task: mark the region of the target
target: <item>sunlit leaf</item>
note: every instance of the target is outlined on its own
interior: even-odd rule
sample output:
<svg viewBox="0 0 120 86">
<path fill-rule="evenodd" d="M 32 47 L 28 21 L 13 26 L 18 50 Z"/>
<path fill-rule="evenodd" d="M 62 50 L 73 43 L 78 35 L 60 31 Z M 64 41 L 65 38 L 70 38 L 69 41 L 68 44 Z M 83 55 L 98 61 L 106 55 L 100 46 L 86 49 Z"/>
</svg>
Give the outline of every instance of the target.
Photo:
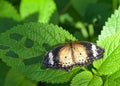
<svg viewBox="0 0 120 86">
<path fill-rule="evenodd" d="M 0 43 L 1 47 L 0 52 L 0 58 L 8 65 L 18 71 L 22 73 L 33 80 L 40 81 L 55 83 L 61 83 L 69 81 L 77 72 L 80 69 L 76 69 L 72 71 L 68 72 L 58 70 L 54 70 L 50 69 L 51 70 L 45 70 L 40 68 L 42 63 L 43 58 L 47 51 L 48 51 L 53 47 L 58 44 L 66 42 L 68 40 L 76 40 L 71 34 L 59 27 L 51 24 L 52 25 L 47 24 L 35 23 L 27 23 L 29 24 L 19 25 L 11 29 L 0 35 Z"/>
</svg>

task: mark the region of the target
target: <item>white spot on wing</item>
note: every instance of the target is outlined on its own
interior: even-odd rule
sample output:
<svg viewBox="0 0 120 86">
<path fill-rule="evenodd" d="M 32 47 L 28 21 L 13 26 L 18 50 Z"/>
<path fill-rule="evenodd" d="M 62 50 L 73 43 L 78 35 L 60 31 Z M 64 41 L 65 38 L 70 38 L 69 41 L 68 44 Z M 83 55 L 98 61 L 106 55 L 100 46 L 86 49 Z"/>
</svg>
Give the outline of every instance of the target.
<svg viewBox="0 0 120 86">
<path fill-rule="evenodd" d="M 95 57 L 97 57 L 97 55 L 98 55 L 96 46 L 93 44 L 92 45 L 92 49 L 94 58 Z"/>
<path fill-rule="evenodd" d="M 54 64 L 53 57 L 53 55 L 51 51 L 48 56 L 49 56 L 48 59 L 49 57 L 49 62 L 52 66 Z"/>
</svg>

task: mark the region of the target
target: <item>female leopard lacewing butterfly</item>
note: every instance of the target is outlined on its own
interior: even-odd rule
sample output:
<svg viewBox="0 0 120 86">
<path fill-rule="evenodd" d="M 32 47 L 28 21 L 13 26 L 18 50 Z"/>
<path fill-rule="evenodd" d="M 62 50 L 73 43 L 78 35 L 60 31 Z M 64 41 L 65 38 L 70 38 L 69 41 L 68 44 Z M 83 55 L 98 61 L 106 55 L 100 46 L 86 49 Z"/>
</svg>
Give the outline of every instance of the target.
<svg viewBox="0 0 120 86">
<path fill-rule="evenodd" d="M 82 66 L 86 66 L 93 62 L 95 60 L 102 58 L 104 51 L 104 49 L 92 43 L 88 42 L 69 42 L 71 43 L 64 44 L 57 47 L 53 49 L 45 55 L 45 57 L 43 63 L 44 66 L 50 68 L 63 69 L 69 71 L 73 66 L 77 65 Z"/>
</svg>

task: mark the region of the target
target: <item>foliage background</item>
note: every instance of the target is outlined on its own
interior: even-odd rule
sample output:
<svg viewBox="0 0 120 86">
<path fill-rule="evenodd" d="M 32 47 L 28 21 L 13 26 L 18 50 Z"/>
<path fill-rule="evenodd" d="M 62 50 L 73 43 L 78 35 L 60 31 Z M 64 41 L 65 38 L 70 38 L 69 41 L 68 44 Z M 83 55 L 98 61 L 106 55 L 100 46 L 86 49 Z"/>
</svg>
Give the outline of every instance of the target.
<svg viewBox="0 0 120 86">
<path fill-rule="evenodd" d="M 120 47 L 120 33 L 119 35 L 120 27 L 120 8 L 118 8 L 120 1 L 118 0 L 60 0 L 0 0 L 0 69 L 0 86 L 71 86 L 102 86 L 100 85 L 109 86 L 119 86 L 120 82 L 120 51 L 119 53 Z M 59 44 L 68 42 L 69 40 L 76 41 L 90 41 L 96 43 L 100 46 L 104 48 L 105 50 L 104 58 L 97 61 L 90 65 L 86 68 L 79 67 L 75 67 L 69 72 L 63 71 L 61 70 L 45 69 L 41 67 L 42 60 L 46 52 L 47 52 L 55 46 Z"/>
</svg>

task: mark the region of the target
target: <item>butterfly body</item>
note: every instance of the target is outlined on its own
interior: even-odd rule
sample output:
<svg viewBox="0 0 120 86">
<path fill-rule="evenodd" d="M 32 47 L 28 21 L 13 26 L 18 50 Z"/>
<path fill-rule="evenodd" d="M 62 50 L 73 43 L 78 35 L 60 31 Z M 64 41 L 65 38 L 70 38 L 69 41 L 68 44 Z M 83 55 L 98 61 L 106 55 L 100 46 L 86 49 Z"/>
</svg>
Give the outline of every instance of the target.
<svg viewBox="0 0 120 86">
<path fill-rule="evenodd" d="M 89 64 L 95 60 L 101 58 L 103 56 L 104 50 L 105 49 L 101 48 L 98 46 L 92 43 L 88 42 L 69 42 L 71 43 L 67 43 L 59 46 L 55 48 L 46 54 L 44 59 L 43 64 L 45 67 L 52 68 L 60 69 L 69 70 L 74 66 L 77 65 L 81 66 L 85 66 Z"/>
</svg>

